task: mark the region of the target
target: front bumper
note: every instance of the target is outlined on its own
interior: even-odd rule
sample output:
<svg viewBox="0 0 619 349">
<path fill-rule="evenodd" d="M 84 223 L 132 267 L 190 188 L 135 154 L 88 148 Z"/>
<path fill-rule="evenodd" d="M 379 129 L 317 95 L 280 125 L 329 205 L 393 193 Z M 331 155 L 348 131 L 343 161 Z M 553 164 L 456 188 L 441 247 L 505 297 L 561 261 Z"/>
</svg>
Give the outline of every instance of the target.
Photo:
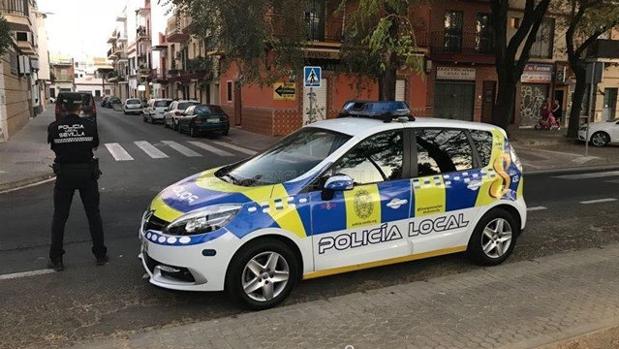
<svg viewBox="0 0 619 349">
<path fill-rule="evenodd" d="M 145 232 L 141 227 L 139 235 L 142 242 L 139 257 L 145 270 L 149 276 L 149 283 L 167 289 L 190 291 L 224 291 L 226 273 L 228 265 L 237 248 L 240 247 L 240 240 L 229 232 L 213 240 L 200 244 L 183 246 L 158 243 L 171 237 L 158 231 L 149 230 Z M 207 251 L 215 251 L 215 255 L 208 255 Z"/>
<path fill-rule="evenodd" d="M 578 133 L 578 140 L 584 142 L 586 141 L 586 131 L 582 130 L 579 130 Z"/>
</svg>

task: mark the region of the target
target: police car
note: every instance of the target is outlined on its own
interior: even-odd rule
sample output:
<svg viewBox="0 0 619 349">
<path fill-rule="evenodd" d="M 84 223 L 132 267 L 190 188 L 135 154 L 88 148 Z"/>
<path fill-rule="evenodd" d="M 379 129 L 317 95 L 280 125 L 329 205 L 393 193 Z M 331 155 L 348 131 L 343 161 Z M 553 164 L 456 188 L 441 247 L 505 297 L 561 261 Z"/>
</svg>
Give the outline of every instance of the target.
<svg viewBox="0 0 619 349">
<path fill-rule="evenodd" d="M 175 183 L 156 196 L 144 214 L 139 234 L 142 244 L 140 256 L 152 284 L 169 289 L 200 291 L 225 291 L 248 308 L 257 309 L 272 307 L 285 299 L 298 281 L 367 268 L 462 252 L 480 264 L 493 265 L 503 262 L 512 252 L 518 237 L 525 227 L 526 209 L 523 193 L 522 167 L 503 130 L 487 124 L 428 118 L 413 119 L 400 104 L 393 110 L 383 102 L 360 102 L 347 108 L 338 118 L 316 122 L 302 128 L 262 153 L 241 162 L 205 171 Z"/>
</svg>

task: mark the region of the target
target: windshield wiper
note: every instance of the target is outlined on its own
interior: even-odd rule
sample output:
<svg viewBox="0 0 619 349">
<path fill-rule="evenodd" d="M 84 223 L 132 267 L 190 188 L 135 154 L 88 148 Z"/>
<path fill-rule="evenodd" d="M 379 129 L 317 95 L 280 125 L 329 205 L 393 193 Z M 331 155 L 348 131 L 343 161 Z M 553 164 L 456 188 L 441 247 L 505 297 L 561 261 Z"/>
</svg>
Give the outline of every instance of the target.
<svg viewBox="0 0 619 349">
<path fill-rule="evenodd" d="M 222 178 L 227 178 L 230 180 L 227 182 L 234 184 L 238 184 L 239 182 L 239 180 L 230 174 L 229 173 L 225 173 L 227 174 L 222 175 Z"/>
</svg>

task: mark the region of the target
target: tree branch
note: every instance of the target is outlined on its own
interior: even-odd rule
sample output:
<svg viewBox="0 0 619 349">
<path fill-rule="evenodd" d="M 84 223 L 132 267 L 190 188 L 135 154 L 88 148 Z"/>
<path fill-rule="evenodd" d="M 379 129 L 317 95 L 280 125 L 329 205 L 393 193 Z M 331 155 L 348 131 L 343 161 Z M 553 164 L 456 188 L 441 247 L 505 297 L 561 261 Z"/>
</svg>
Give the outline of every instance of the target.
<svg viewBox="0 0 619 349">
<path fill-rule="evenodd" d="M 533 23 L 530 33 L 527 38 L 521 54 L 516 64 L 516 68 L 514 72 L 518 78 L 522 73 L 526 64 L 530 57 L 530 51 L 533 45 L 536 40 L 536 34 L 539 30 L 543 21 L 544 15 L 549 7 L 550 0 L 542 0 L 537 6 L 532 16 L 530 16 Z M 554 38 L 550 39 L 554 41 Z"/>
<path fill-rule="evenodd" d="M 597 30 L 588 38 L 575 50 L 574 54 L 579 57 L 581 56 L 585 49 L 586 49 L 596 40 L 597 40 L 600 35 L 614 27 L 619 24 L 619 20 L 617 20 Z"/>
</svg>

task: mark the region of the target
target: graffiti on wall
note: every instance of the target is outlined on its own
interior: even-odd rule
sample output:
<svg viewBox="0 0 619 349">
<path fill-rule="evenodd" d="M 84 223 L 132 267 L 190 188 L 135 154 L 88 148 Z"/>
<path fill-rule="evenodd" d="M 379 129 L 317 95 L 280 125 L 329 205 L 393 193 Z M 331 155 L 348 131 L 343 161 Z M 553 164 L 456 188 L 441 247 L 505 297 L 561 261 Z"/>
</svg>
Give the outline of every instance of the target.
<svg viewBox="0 0 619 349">
<path fill-rule="evenodd" d="M 543 104 L 547 98 L 548 94 L 548 90 L 547 85 L 522 84 L 521 88 L 521 106 L 520 110 L 521 120 L 521 126 L 534 126 L 538 121 L 540 117 L 540 112 Z"/>
</svg>

